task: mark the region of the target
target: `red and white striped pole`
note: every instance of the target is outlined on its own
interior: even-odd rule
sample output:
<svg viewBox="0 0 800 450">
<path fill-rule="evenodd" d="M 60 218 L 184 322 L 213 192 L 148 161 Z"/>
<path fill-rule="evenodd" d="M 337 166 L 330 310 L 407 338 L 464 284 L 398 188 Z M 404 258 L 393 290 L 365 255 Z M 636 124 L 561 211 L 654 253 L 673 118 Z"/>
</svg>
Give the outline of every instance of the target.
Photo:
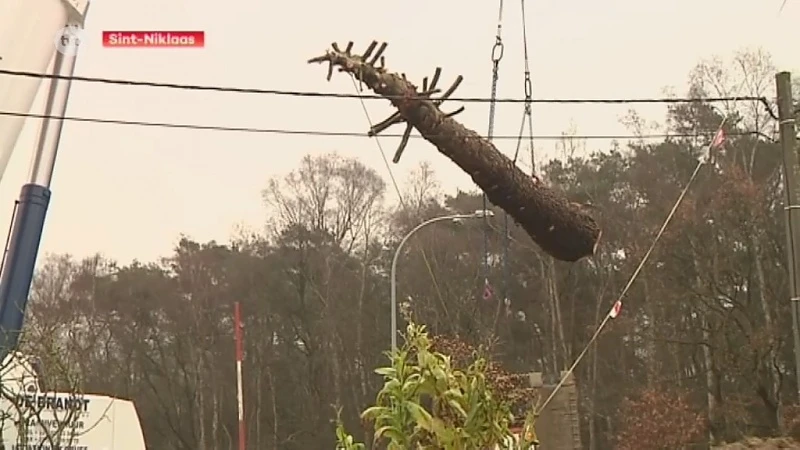
<svg viewBox="0 0 800 450">
<path fill-rule="evenodd" d="M 242 369 L 243 353 L 241 315 L 239 302 L 234 302 L 234 319 L 235 335 L 236 357 L 237 387 L 238 418 L 239 424 L 239 450 L 246 450 L 246 432 L 244 416 L 243 395 Z"/>
</svg>

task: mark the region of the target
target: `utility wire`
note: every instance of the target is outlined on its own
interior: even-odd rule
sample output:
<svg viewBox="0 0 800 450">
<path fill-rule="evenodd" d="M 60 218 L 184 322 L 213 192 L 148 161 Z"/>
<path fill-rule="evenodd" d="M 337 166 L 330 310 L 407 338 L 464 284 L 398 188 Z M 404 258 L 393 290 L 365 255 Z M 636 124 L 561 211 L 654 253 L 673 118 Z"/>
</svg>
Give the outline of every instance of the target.
<svg viewBox="0 0 800 450">
<path fill-rule="evenodd" d="M 375 140 L 376 144 L 386 168 L 402 209 L 408 212 L 410 210 L 400 189 L 393 171 L 380 140 L 377 134 Z M 443 295 L 432 266 L 426 253 L 424 247 L 420 246 L 420 253 L 422 257 L 441 305 L 444 305 L 445 316 L 449 315 L 446 307 Z M 365 102 L 360 98 L 360 104 L 371 129 L 374 125 Z M 356 92 L 361 93 L 355 77 L 351 75 L 351 79 Z M 392 314 L 397 314 L 393 309 Z"/>
<path fill-rule="evenodd" d="M 362 132 L 345 132 L 272 128 L 243 127 L 166 122 L 138 121 L 61 115 L 50 115 L 30 113 L 24 113 L 0 110 L 0 116 L 19 117 L 39 119 L 49 119 L 88 123 L 124 126 L 183 129 L 205 131 L 230 132 L 261 134 L 292 135 L 326 137 L 348 137 L 373 138 L 366 133 Z M 641 140 L 694 138 L 698 136 L 712 137 L 714 133 L 709 132 L 696 134 L 671 134 L 667 133 L 653 134 L 581 135 L 533 135 L 531 139 L 540 140 L 584 139 L 589 140 Z M 728 137 L 741 136 L 758 136 L 774 142 L 773 138 L 761 132 L 755 131 L 735 132 L 727 133 Z M 518 135 L 495 135 L 492 139 L 513 140 L 519 139 Z M 381 134 L 382 137 L 402 138 L 402 134 Z M 422 139 L 422 136 L 412 135 L 411 138 Z M 473 138 L 485 139 L 485 136 L 477 136 Z"/>
<path fill-rule="evenodd" d="M 206 91 L 300 97 L 359 99 L 392 99 L 396 97 L 377 95 L 366 95 L 309 91 L 300 91 L 269 89 L 184 84 L 81 76 L 69 76 L 0 69 L 0 75 L 45 79 L 69 80 L 80 82 L 145 87 L 161 88 L 196 91 Z M 579 98 L 551 99 L 499 98 L 495 99 L 478 97 L 449 97 L 449 101 L 457 101 L 471 103 L 521 103 L 578 104 L 632 104 L 655 103 L 673 104 L 682 103 L 709 103 L 747 101 L 759 101 L 771 112 L 771 106 L 767 98 L 762 96 L 727 96 L 725 97 L 678 98 L 625 98 L 583 99 Z M 406 99 L 415 99 L 412 97 L 402 97 Z"/>
<path fill-rule="evenodd" d="M 391 181 L 400 202 L 405 209 L 406 205 L 403 196 L 395 177 L 383 147 L 379 138 L 375 135 L 375 140 L 385 166 L 387 169 Z M 373 123 L 365 102 L 361 100 L 360 104 L 371 129 L 373 127 Z M 351 79 L 355 90 L 359 93 L 359 88 L 357 83 L 355 77 L 351 75 Z"/>
</svg>

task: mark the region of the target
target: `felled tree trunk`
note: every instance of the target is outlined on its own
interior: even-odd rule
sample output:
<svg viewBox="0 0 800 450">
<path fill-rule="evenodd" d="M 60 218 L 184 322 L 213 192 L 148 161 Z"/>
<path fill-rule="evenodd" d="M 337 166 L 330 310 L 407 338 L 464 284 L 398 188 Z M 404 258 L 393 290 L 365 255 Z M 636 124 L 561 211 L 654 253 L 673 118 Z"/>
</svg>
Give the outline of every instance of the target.
<svg viewBox="0 0 800 450">
<path fill-rule="evenodd" d="M 418 91 L 414 85 L 401 76 L 374 65 L 375 61 L 340 50 L 335 46 L 326 55 L 311 59 L 309 63 L 329 62 L 331 66 L 353 75 L 376 93 L 390 100 L 405 121 L 416 129 L 422 136 L 467 173 L 486 194 L 488 199 L 513 217 L 542 249 L 556 259 L 572 262 L 594 254 L 602 232 L 595 220 L 579 207 L 574 205 L 563 196 L 523 172 L 489 141 L 442 112 L 434 102 Z"/>
</svg>

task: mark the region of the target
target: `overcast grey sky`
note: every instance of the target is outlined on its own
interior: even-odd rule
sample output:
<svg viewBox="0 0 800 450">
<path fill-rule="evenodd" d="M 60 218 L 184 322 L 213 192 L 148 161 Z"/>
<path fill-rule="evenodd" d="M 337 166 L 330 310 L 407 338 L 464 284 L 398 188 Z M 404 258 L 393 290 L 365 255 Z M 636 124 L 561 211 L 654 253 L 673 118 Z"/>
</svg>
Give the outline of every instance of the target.
<svg viewBox="0 0 800 450">
<path fill-rule="evenodd" d="M 299 2 L 180 0 L 139 0 L 132 2 L 101 0 L 91 4 L 77 75 L 156 81 L 295 90 L 354 92 L 350 79 L 340 74 L 326 84 L 324 67 L 306 65 L 307 58 L 323 53 L 332 41 L 354 41 L 360 51 L 373 39 L 388 41 L 387 66 L 418 81 L 441 65 L 444 83 L 461 73 L 466 79 L 456 96 L 485 97 L 490 93 L 491 70 L 490 51 L 494 41 L 498 2 L 453 0 L 388 2 L 363 0 Z M 43 253 L 70 253 L 80 258 L 99 252 L 123 262 L 167 256 L 181 232 L 199 240 L 228 241 L 237 225 L 259 230 L 268 214 L 259 195 L 269 177 L 292 171 L 305 154 L 335 151 L 358 158 L 384 176 L 388 175 L 374 141 L 364 138 L 309 137 L 148 128 L 67 122 L 53 181 L 53 196 L 42 246 Z M 800 1 L 790 0 L 780 13 L 781 0 L 676 0 L 656 2 L 636 0 L 535 0 L 526 2 L 534 98 L 659 97 L 666 85 L 684 89 L 689 71 L 701 58 L 732 55 L 735 50 L 760 47 L 771 53 L 779 70 L 800 70 Z M 369 128 L 359 100 L 307 98 L 201 92 L 75 83 L 67 114 L 76 116 L 234 126 L 364 132 Z M 580 134 L 626 133 L 619 120 L 628 108 L 614 105 L 534 105 L 535 134 L 560 134 L 574 122 Z M 100 36 L 103 30 L 206 30 L 205 49 L 104 49 Z M 524 96 L 520 2 L 506 0 L 504 19 L 505 55 L 501 63 L 499 96 Z M 413 140 L 394 173 L 402 178 L 423 159 L 431 162 L 446 190 L 473 187 L 468 177 L 423 140 Z M 12 206 L 27 175 L 35 124 L 27 124 L 0 186 L 0 224 L 8 224 Z M 505 104 L 498 106 L 496 134 L 517 134 L 522 105 Z M 481 133 L 486 133 L 488 104 L 468 104 L 461 120 Z M 390 111 L 386 101 L 367 101 L 371 117 L 377 121 Z M 641 107 L 650 120 L 662 119 L 663 107 Z M 554 143 L 539 142 L 537 156 L 544 158 Z M 513 155 L 514 141 L 501 141 L 498 147 L 508 155 Z M 387 137 L 380 142 L 392 154 L 397 141 Z M 607 142 L 589 142 L 590 148 L 605 148 Z"/>
</svg>

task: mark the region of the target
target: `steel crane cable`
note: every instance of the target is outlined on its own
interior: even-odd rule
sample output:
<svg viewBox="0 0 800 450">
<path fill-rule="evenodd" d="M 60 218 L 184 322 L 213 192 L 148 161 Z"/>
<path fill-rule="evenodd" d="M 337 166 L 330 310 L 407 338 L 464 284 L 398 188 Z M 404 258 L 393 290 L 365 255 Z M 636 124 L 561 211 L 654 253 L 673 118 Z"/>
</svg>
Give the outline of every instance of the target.
<svg viewBox="0 0 800 450">
<path fill-rule="evenodd" d="M 529 58 L 525 4 L 525 0 L 521 0 L 522 32 L 524 67 L 524 92 L 526 101 L 523 108 L 522 121 L 518 135 L 513 160 L 513 165 L 517 164 L 526 125 L 528 126 L 528 134 L 531 152 L 531 176 L 536 178 L 536 173 L 535 156 L 533 144 L 532 113 L 531 103 L 532 97 L 532 87 Z M 509 218 L 508 213 L 504 211 L 503 244 L 503 301 L 506 307 L 510 307 L 509 286 L 510 273 L 509 254 L 510 235 Z M 498 305 L 495 316 L 494 325 L 496 329 L 500 311 L 500 305 Z"/>
<path fill-rule="evenodd" d="M 499 77 L 499 65 L 504 53 L 504 45 L 502 41 L 503 0 L 500 0 L 498 13 L 496 37 L 491 53 L 492 71 L 491 98 L 490 96 L 487 140 L 493 143 L 497 98 L 497 88 Z M 490 231 L 488 214 L 483 214 L 483 241 L 484 239 L 483 264 L 484 285 L 483 296 L 484 300 L 489 300 L 493 298 L 493 289 L 489 281 L 490 270 L 489 265 L 489 231 Z M 482 194 L 482 205 L 483 211 L 488 211 L 488 200 L 485 191 Z"/>
<path fill-rule="evenodd" d="M 662 236 L 698 175 L 701 168 L 707 163 L 706 158 L 709 159 L 715 143 L 713 140 L 708 146 L 707 155 L 702 157 L 698 162 L 695 168 L 654 238 L 651 244 L 606 316 L 596 329 L 585 346 L 568 369 L 546 399 L 536 411 L 537 417 L 546 408 L 574 371 L 577 366 L 588 352 L 610 320 L 614 318 L 619 312 L 624 298 L 641 272 Z M 724 117 L 719 126 L 715 135 L 720 135 L 728 118 Z"/>
</svg>

